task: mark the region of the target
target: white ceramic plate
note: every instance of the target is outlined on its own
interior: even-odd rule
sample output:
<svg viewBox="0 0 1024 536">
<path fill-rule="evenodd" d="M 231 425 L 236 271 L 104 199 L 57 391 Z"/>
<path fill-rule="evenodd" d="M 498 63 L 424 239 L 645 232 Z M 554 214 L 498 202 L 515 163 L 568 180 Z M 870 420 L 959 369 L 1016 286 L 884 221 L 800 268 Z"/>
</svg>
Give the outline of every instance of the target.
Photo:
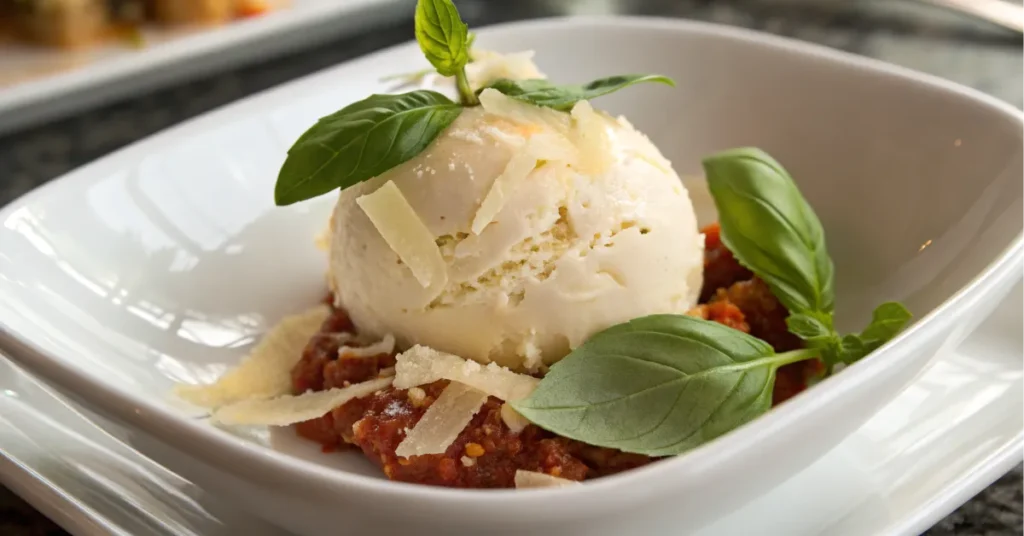
<svg viewBox="0 0 1024 536">
<path fill-rule="evenodd" d="M 992 317 L 956 350 L 942 355 L 919 379 L 834 450 L 781 485 L 704 529 L 697 536 L 731 536 L 742 533 L 770 536 L 805 536 L 917 535 L 1017 463 L 1024 445 L 1023 348 L 1019 331 L 1022 324 L 1022 290 L 1019 284 Z M 0 480 L 76 536 L 118 534 L 194 536 L 285 536 L 285 532 L 261 522 L 138 454 L 122 441 L 131 431 L 85 413 L 0 357 L 0 455 Z"/>
<path fill-rule="evenodd" d="M 30 46 L 4 45 L 0 49 L 0 133 L 35 122 L 49 119 L 123 96 L 251 60 L 263 58 L 370 28 L 385 21 L 410 16 L 411 0 L 289 0 L 288 6 L 258 18 L 238 21 L 221 27 L 164 31 L 149 28 L 145 30 L 145 48 L 137 49 L 115 43 L 76 52 Z"/>
<path fill-rule="evenodd" d="M 626 72 L 661 72 L 677 79 L 679 88 L 640 87 L 601 99 L 600 106 L 629 115 L 687 175 L 698 170 L 702 155 L 743 143 L 761 145 L 788 166 L 823 220 L 837 267 L 840 328 L 861 326 L 877 302 L 898 298 L 919 314 L 917 323 L 876 354 L 748 425 L 684 456 L 577 487 L 533 492 L 440 489 L 386 482 L 360 455 L 326 455 L 290 434 L 257 429 L 231 434 L 213 428 L 167 395 L 173 381 L 208 382 L 241 357 L 252 340 L 283 314 L 305 308 L 323 293 L 324 258 L 311 241 L 326 222 L 330 198 L 279 210 L 271 205 L 272 184 L 287 147 L 313 120 L 369 93 L 388 89 L 378 81 L 385 75 L 419 69 L 425 62 L 413 44 L 386 50 L 240 102 L 151 138 L 47 185 L 0 212 L 0 348 L 26 368 L 131 430 L 130 443 L 144 454 L 214 494 L 297 532 L 316 534 L 342 526 L 356 532 L 414 529 L 427 532 L 521 534 L 558 528 L 564 534 L 693 531 L 791 477 L 832 449 L 899 393 L 938 352 L 957 346 L 1021 276 L 1021 112 L 954 84 L 833 51 L 741 30 L 697 23 L 633 19 L 579 19 L 506 25 L 480 32 L 481 46 L 507 51 L 535 48 L 543 70 L 569 82 Z"/>
</svg>

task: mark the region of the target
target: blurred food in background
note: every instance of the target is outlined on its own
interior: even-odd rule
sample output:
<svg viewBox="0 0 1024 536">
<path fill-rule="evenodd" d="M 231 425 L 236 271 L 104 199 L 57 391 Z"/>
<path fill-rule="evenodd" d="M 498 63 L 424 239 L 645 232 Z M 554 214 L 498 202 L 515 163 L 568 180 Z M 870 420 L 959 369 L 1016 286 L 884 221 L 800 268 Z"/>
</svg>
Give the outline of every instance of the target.
<svg viewBox="0 0 1024 536">
<path fill-rule="evenodd" d="M 221 25 L 237 19 L 258 16 L 280 6 L 280 2 L 271 2 L 267 0 L 0 0 L 0 34 L 8 41 L 35 43 L 44 46 L 67 48 L 87 47 L 111 39 L 126 39 L 135 44 L 142 44 L 140 29 L 145 25 L 185 26 L 196 25 Z"/>
</svg>

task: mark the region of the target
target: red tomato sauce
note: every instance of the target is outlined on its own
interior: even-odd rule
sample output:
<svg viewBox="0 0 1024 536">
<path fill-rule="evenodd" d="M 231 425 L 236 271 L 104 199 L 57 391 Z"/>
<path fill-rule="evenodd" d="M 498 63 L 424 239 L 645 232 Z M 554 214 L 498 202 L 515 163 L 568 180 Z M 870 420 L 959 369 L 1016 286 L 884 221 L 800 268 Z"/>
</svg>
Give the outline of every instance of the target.
<svg viewBox="0 0 1024 536">
<path fill-rule="evenodd" d="M 586 444 L 557 436 L 531 424 L 518 433 L 511 431 L 500 417 L 501 400 L 491 397 L 444 453 L 403 458 L 394 454 L 400 442 L 447 385 L 447 380 L 419 387 L 422 392 L 411 397 L 409 390 L 388 388 L 366 398 L 350 401 L 320 418 L 296 424 L 297 434 L 320 444 L 326 453 L 342 449 L 359 449 L 392 480 L 460 488 L 494 488 L 513 487 L 517 469 L 540 472 L 572 480 L 595 478 L 642 466 L 655 460 L 649 457 Z M 767 285 L 741 266 L 721 241 L 718 224 L 703 229 L 705 236 L 704 284 L 699 305 L 687 314 L 714 321 L 765 340 L 779 352 L 800 348 L 803 344 L 785 328 L 787 311 L 771 293 Z M 376 378 L 382 369 L 395 366 L 395 353 L 345 359 L 337 354 L 345 335 L 358 333 L 345 311 L 336 308 L 304 350 L 302 358 L 292 370 L 293 392 L 300 393 L 346 386 Z M 781 403 L 805 389 L 809 378 L 820 376 L 824 368 L 818 359 L 786 365 L 778 371 L 773 394 L 773 404 Z"/>
</svg>

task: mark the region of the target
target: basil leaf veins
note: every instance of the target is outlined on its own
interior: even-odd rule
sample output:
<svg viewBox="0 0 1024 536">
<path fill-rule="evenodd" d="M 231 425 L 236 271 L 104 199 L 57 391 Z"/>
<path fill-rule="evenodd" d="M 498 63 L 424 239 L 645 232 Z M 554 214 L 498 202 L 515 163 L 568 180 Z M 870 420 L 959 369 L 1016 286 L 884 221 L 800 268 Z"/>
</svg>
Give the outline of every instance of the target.
<svg viewBox="0 0 1024 536">
<path fill-rule="evenodd" d="M 469 46 L 468 27 L 461 19 L 455 5 L 449 0 L 420 0 L 417 4 L 414 18 L 416 38 L 426 58 L 442 76 L 453 76 L 469 62 Z"/>
<path fill-rule="evenodd" d="M 415 27 L 415 35 L 422 51 L 428 60 L 441 76 L 454 76 L 462 103 L 466 105 L 478 104 L 477 97 L 470 88 L 464 67 L 470 60 L 470 46 L 472 42 L 467 26 L 462 20 L 452 0 L 418 0 L 414 17 Z"/>
<path fill-rule="evenodd" d="M 791 176 L 767 153 L 755 148 L 741 148 L 727 151 L 706 158 L 703 163 L 709 187 L 718 210 L 722 241 L 740 262 L 768 284 L 774 294 L 790 312 L 818 311 L 830 314 L 834 308 L 834 267 L 826 248 L 824 231 L 818 218 L 801 194 Z"/>
<path fill-rule="evenodd" d="M 809 348 L 819 350 L 829 373 L 837 363 L 851 364 L 876 349 L 896 335 L 912 317 L 902 304 L 891 302 L 879 306 L 870 325 L 860 334 L 841 336 L 833 326 L 834 300 L 834 267 L 826 248 L 823 228 L 814 211 L 799 192 L 794 181 L 778 162 L 758 148 L 741 148 L 723 152 L 705 159 L 704 166 L 709 186 L 719 214 L 722 240 L 739 262 L 768 284 L 774 294 L 790 313 L 786 321 L 789 330 L 804 340 Z"/>
<path fill-rule="evenodd" d="M 590 444 L 653 456 L 674 455 L 699 446 L 763 414 L 770 408 L 776 371 L 782 365 L 816 357 L 816 350 L 799 350 L 776 355 L 766 342 L 720 324 L 683 315 L 655 315 L 636 319 L 598 333 L 550 369 L 531 396 L 511 405 L 531 422 L 554 433 Z"/>
<path fill-rule="evenodd" d="M 337 188 L 343 189 L 376 176 L 418 155 L 446 128 L 458 117 L 463 108 L 439 93 L 427 89 L 396 95 L 373 95 L 321 119 L 301 136 L 291 148 L 279 173 L 275 189 L 276 205 L 287 205 L 318 196 Z"/>
<path fill-rule="evenodd" d="M 851 364 L 871 353 L 897 335 L 906 325 L 912 317 L 911 313 L 901 304 L 897 302 L 887 302 L 878 306 L 873 312 L 871 322 L 859 335 L 845 335 L 841 340 L 840 360 L 847 364 Z"/>
<path fill-rule="evenodd" d="M 568 112 L 578 101 L 592 99 L 638 83 L 651 82 L 661 83 L 674 87 L 675 83 L 671 78 L 659 75 L 646 75 L 634 74 L 614 76 L 597 80 L 581 85 L 556 85 L 545 79 L 533 79 L 521 80 L 499 79 L 488 86 L 510 97 L 529 103 Z"/>
</svg>

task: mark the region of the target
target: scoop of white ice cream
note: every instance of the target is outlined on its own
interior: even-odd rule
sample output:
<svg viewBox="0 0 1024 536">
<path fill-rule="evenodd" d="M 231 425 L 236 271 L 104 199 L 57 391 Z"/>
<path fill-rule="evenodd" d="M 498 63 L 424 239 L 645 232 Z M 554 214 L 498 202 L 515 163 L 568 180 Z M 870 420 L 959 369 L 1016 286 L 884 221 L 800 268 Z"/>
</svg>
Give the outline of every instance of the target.
<svg viewBox="0 0 1024 536">
<path fill-rule="evenodd" d="M 703 243 L 686 188 L 656 147 L 623 119 L 616 120 L 581 103 L 570 114 L 524 104 L 487 89 L 481 96 L 484 106 L 466 109 L 422 154 L 376 178 L 342 191 L 334 214 L 330 256 L 330 279 L 338 301 L 362 330 L 378 335 L 392 333 L 402 344 L 421 344 L 482 362 L 492 361 L 518 370 L 534 370 L 558 360 L 597 331 L 634 318 L 655 313 L 682 313 L 694 306 L 702 283 Z M 380 219 L 392 217 L 378 212 L 376 226 L 358 200 L 392 181 L 427 231 L 421 237 L 432 236 L 441 260 L 434 253 L 440 275 L 430 280 L 419 279 L 382 235 Z"/>
</svg>

